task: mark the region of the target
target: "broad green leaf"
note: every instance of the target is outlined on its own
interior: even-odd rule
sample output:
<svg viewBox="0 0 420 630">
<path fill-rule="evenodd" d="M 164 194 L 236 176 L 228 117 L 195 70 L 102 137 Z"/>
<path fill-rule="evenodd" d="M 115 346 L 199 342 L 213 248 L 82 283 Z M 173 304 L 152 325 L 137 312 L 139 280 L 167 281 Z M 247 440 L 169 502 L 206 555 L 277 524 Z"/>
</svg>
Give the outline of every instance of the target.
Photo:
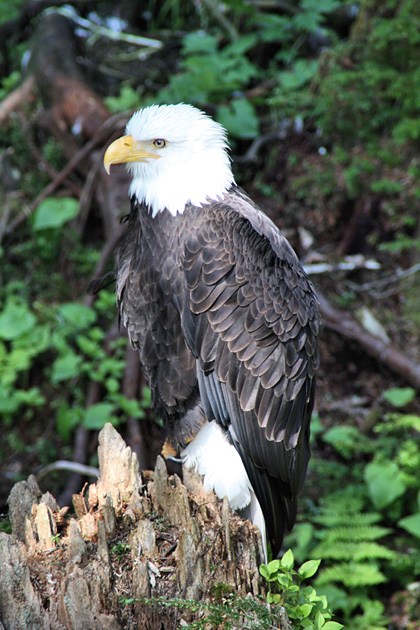
<svg viewBox="0 0 420 630">
<path fill-rule="evenodd" d="M 283 556 L 280 561 L 282 567 L 289 569 L 289 570 L 293 568 L 294 562 L 294 558 L 293 553 L 291 549 L 288 549 Z"/>
<path fill-rule="evenodd" d="M 340 629 L 345 627 L 341 624 L 337 622 L 332 621 L 328 621 L 322 628 L 322 630 L 342 630 Z"/>
<path fill-rule="evenodd" d="M 321 562 L 320 558 L 319 560 L 312 560 L 308 561 L 301 565 L 301 566 L 298 571 L 298 575 L 303 579 L 305 579 L 313 576 L 317 571 Z"/>
<path fill-rule="evenodd" d="M 31 387 L 30 389 L 24 390 L 16 390 L 14 393 L 14 397 L 19 404 L 23 404 L 32 407 L 39 407 L 45 403 L 45 397 L 41 393 L 39 387 Z"/>
<path fill-rule="evenodd" d="M 67 403 L 63 403 L 60 407 L 58 411 L 56 421 L 57 429 L 62 439 L 66 441 L 69 440 L 71 431 L 74 427 L 78 425 L 81 419 L 81 411 L 80 407 L 70 408 Z"/>
<path fill-rule="evenodd" d="M 112 414 L 114 411 L 114 406 L 112 403 L 108 403 L 98 403 L 91 406 L 86 410 L 85 415 L 83 421 L 83 426 L 88 429 L 94 430 L 98 430 L 102 429 L 105 424 L 114 420 Z"/>
<path fill-rule="evenodd" d="M 79 374 L 82 361 L 81 357 L 70 351 L 63 356 L 57 358 L 53 363 L 51 379 L 53 383 L 57 383 L 66 380 L 72 379 Z"/>
<path fill-rule="evenodd" d="M 208 34 L 203 31 L 197 31 L 186 34 L 183 40 L 183 52 L 184 56 L 200 53 L 207 55 L 215 54 L 217 51 L 218 43 L 218 39 L 216 36 Z"/>
<path fill-rule="evenodd" d="M 76 217 L 79 211 L 79 203 L 75 199 L 67 197 L 59 198 L 50 197 L 43 200 L 35 210 L 33 218 L 33 229 L 36 231 L 52 228 L 58 228 L 62 226 L 67 222 Z"/>
<path fill-rule="evenodd" d="M 259 131 L 259 120 L 251 103 L 247 100 L 243 98 L 233 99 L 230 106 L 224 105 L 217 108 L 217 119 L 228 131 L 232 135 L 239 138 L 253 138 L 257 136 Z"/>
<path fill-rule="evenodd" d="M 12 393 L 10 389 L 0 385 L 0 413 L 3 415 L 12 414 L 16 412 L 19 407 L 19 403 L 16 398 Z"/>
<path fill-rule="evenodd" d="M 296 608 L 296 611 L 301 618 L 305 618 L 309 616 L 312 610 L 313 606 L 314 605 L 306 603 Z"/>
<path fill-rule="evenodd" d="M 405 388 L 393 388 L 386 391 L 383 394 L 384 399 L 392 405 L 399 408 L 405 406 L 409 403 L 413 401 L 416 395 L 415 389 L 410 387 Z"/>
<path fill-rule="evenodd" d="M 97 315 L 93 309 L 78 302 L 68 302 L 59 306 L 57 310 L 58 314 L 68 323 L 79 329 L 84 329 L 92 325 L 96 321 Z"/>
<path fill-rule="evenodd" d="M 373 462 L 367 465 L 365 469 L 365 480 L 367 484 L 370 497 L 376 508 L 381 509 L 390 505 L 393 501 L 404 493 L 406 489 L 406 484 L 403 476 L 396 463 L 390 461 L 388 462 Z"/>
<path fill-rule="evenodd" d="M 398 525 L 404 529 L 418 538 L 420 538 L 420 511 L 419 513 L 406 517 L 398 521 Z"/>
<path fill-rule="evenodd" d="M 34 328 L 36 322 L 36 318 L 26 305 L 17 303 L 13 299 L 9 299 L 3 311 L 0 315 L 0 338 L 10 341 L 11 340 L 15 340 Z"/>
<path fill-rule="evenodd" d="M 333 11 L 338 8 L 340 4 L 339 0 L 302 0 L 301 8 L 305 10 L 312 10 L 321 13 L 329 13 Z"/>
<path fill-rule="evenodd" d="M 279 75 L 281 86 L 287 90 L 294 90 L 303 86 L 315 75 L 318 69 L 318 60 L 312 60 L 298 59 L 291 70 L 281 72 Z"/>
<path fill-rule="evenodd" d="M 270 592 L 267 595 L 267 603 L 272 604 L 277 604 L 280 602 L 281 596 L 280 594 L 274 594 Z"/>
<path fill-rule="evenodd" d="M 278 560 L 272 560 L 266 565 L 261 565 L 260 571 L 265 578 L 268 579 L 272 576 L 277 573 L 280 567 L 280 561 Z M 265 574 L 267 575 L 263 574 L 261 570 L 264 567 Z"/>
<path fill-rule="evenodd" d="M 267 565 L 263 564 L 261 564 L 259 569 L 260 573 L 264 578 L 268 580 L 270 576 L 270 572 L 268 569 Z"/>
</svg>

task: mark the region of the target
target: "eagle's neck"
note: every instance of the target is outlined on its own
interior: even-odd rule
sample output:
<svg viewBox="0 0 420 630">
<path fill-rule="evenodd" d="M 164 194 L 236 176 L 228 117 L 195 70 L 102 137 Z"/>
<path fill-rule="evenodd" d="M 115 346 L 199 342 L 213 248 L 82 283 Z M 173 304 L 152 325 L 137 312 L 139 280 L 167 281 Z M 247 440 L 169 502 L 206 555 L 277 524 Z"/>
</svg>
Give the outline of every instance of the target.
<svg viewBox="0 0 420 630">
<path fill-rule="evenodd" d="M 130 189 L 130 196 L 135 197 L 139 204 L 144 204 L 149 208 L 153 216 L 166 209 L 174 216 L 178 213 L 183 213 L 187 205 L 201 206 L 210 202 L 219 200 L 234 183 L 234 179 L 231 169 L 229 159 L 225 151 L 210 150 L 205 154 L 191 154 L 186 158 L 182 156 L 177 160 L 157 160 L 153 163 L 132 163 L 130 167 L 133 177 Z"/>
</svg>

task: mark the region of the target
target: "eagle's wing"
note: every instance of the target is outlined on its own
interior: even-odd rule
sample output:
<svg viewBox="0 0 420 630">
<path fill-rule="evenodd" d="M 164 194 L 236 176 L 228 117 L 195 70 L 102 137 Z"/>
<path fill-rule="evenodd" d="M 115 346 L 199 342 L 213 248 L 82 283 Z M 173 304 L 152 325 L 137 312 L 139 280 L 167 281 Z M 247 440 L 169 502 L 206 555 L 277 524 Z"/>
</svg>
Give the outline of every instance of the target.
<svg viewBox="0 0 420 630">
<path fill-rule="evenodd" d="M 150 387 L 153 405 L 159 417 L 163 419 L 169 436 L 174 443 L 185 444 L 199 428 L 203 420 L 198 391 L 195 359 L 187 345 L 182 331 L 179 310 L 174 302 L 174 295 L 180 292 L 179 286 L 182 282 L 182 275 L 176 267 L 168 241 L 173 231 L 172 222 L 141 220 L 143 215 L 147 217 L 145 210 L 132 201 L 132 211 L 130 215 L 128 228 L 116 255 L 116 290 L 120 316 L 127 329 L 133 348 L 138 350 L 141 363 Z"/>
<path fill-rule="evenodd" d="M 279 553 L 285 529 L 292 529 L 296 514 L 296 497 L 303 483 L 309 458 L 309 423 L 313 405 L 315 372 L 318 364 L 317 338 L 319 322 L 317 302 L 312 287 L 288 242 L 267 217 L 258 211 L 249 199 L 238 190 L 226 196 L 221 203 L 193 210 L 183 218 L 188 222 L 182 247 L 180 264 L 185 276 L 187 295 L 183 305 L 182 325 L 188 344 L 198 363 L 198 381 L 203 406 L 208 420 L 214 419 L 226 429 L 241 457 L 263 512 L 274 557 Z"/>
</svg>

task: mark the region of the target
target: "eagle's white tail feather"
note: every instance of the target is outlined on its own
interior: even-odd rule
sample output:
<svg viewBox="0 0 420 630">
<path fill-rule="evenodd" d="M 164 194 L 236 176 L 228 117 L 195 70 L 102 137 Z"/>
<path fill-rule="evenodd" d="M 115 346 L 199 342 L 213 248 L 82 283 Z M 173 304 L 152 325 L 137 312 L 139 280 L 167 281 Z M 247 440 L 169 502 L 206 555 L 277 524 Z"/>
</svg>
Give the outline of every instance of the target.
<svg viewBox="0 0 420 630">
<path fill-rule="evenodd" d="M 216 421 L 205 423 L 191 443 L 180 453 L 184 464 L 188 468 L 194 468 L 203 478 L 203 483 L 205 490 L 214 490 L 220 499 L 227 496 L 230 507 L 235 510 L 241 510 L 245 508 L 251 519 L 261 532 L 265 556 L 266 558 L 266 528 L 262 511 L 252 487 L 241 459 L 235 448 L 229 441 L 221 428 Z"/>
</svg>

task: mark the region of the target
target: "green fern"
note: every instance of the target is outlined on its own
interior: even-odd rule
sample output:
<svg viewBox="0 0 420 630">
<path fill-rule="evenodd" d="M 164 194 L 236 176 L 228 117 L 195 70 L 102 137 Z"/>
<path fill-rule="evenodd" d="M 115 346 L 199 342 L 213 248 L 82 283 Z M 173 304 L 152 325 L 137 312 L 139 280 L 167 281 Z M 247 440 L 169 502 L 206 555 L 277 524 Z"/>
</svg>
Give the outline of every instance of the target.
<svg viewBox="0 0 420 630">
<path fill-rule="evenodd" d="M 365 560 L 385 559 L 392 560 L 396 558 L 396 553 L 383 545 L 373 542 L 361 541 L 363 542 L 346 541 L 342 541 L 338 544 L 331 544 L 331 541 L 328 539 L 316 547 L 313 551 L 313 556 L 323 559 L 346 560 L 351 560 L 358 562 Z"/>
<path fill-rule="evenodd" d="M 360 542 L 370 540 L 368 541 L 373 541 L 383 537 L 391 533 L 392 529 L 379 526 L 359 525 L 351 525 L 347 526 L 343 526 L 330 529 L 319 533 L 318 535 L 323 538 L 325 544 L 327 542 L 330 544 L 337 542 L 346 541 Z"/>
<path fill-rule="evenodd" d="M 375 563 L 344 562 L 338 563 L 322 571 L 316 581 L 317 587 L 334 582 L 340 583 L 351 589 L 355 589 L 379 584 L 385 582 L 386 578 Z"/>
</svg>

